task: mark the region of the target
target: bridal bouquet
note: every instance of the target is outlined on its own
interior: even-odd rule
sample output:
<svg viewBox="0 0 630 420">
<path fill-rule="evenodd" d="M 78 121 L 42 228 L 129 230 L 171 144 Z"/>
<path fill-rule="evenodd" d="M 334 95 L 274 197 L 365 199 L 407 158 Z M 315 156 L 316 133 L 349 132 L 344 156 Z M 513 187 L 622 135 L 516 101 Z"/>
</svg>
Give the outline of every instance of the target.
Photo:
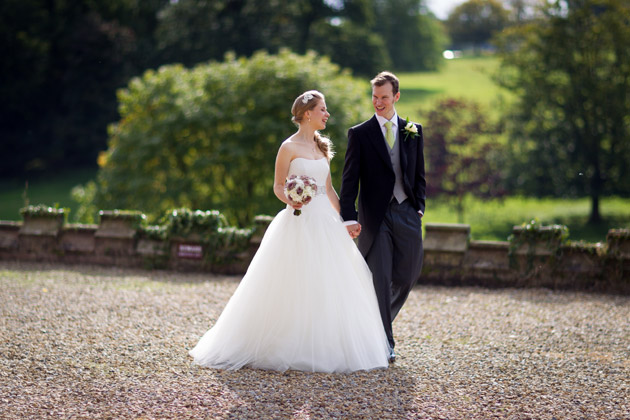
<svg viewBox="0 0 630 420">
<path fill-rule="evenodd" d="M 293 174 L 287 179 L 285 184 L 284 191 L 285 196 L 295 203 L 307 204 L 310 202 L 317 192 L 317 186 L 314 178 L 304 175 L 297 175 Z M 298 216 L 302 213 L 300 209 L 295 209 L 293 213 L 294 215 Z"/>
</svg>

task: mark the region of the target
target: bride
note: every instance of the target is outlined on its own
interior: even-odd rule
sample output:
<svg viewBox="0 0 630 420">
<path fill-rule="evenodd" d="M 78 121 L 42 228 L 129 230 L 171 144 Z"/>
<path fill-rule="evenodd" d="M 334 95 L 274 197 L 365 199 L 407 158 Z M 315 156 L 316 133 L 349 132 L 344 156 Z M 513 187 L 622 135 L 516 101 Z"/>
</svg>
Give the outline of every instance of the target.
<svg viewBox="0 0 630 420">
<path fill-rule="evenodd" d="M 341 221 L 339 214 L 339 199 L 332 185 L 329 164 L 333 154 L 330 141 L 319 134 L 318 130 L 325 129 L 329 115 L 323 94 L 313 89 L 297 97 L 292 108 L 292 120 L 298 127 L 298 131 L 283 142 L 278 151 L 275 167 L 274 194 L 288 207 L 278 213 L 268 228 L 258 250 L 241 282 L 213 327 L 203 335 L 190 354 L 198 365 L 223 369 L 238 369 L 244 366 L 282 371 L 290 369 L 314 372 L 347 372 L 387 367 L 389 350 L 369 269 Z M 286 177 L 293 175 L 309 175 L 317 181 L 317 195 L 305 206 L 293 202 L 283 194 Z M 301 209 L 301 215 L 294 215 L 293 209 Z"/>
</svg>

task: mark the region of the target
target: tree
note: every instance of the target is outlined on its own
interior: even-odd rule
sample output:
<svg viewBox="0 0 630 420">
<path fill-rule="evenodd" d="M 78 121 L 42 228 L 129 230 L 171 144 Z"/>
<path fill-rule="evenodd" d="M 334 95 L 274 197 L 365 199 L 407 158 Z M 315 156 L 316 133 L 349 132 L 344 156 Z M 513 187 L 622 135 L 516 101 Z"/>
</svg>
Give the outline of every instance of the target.
<svg viewBox="0 0 630 420">
<path fill-rule="evenodd" d="M 422 13 L 422 0 L 391 0 L 407 8 L 399 23 L 399 11 L 381 0 L 297 0 L 290 2 L 272 0 L 3 0 L 0 7 L 0 89 L 0 178 L 54 173 L 61 168 L 94 166 L 97 156 L 107 146 L 107 124 L 118 119 L 116 90 L 147 68 L 156 68 L 165 63 L 181 63 L 189 67 L 210 60 L 221 60 L 228 50 L 247 57 L 262 49 L 274 54 L 285 47 L 303 55 L 310 48 L 327 55 L 344 68 L 349 67 L 357 74 L 369 76 L 391 65 L 395 70 L 435 69 L 440 61 L 442 31 L 436 20 Z M 383 21 L 393 30 L 389 36 L 377 31 Z"/>
<path fill-rule="evenodd" d="M 312 34 L 310 41 L 313 50 L 317 49 L 320 54 L 327 55 L 334 62 L 352 69 L 355 74 L 368 77 L 372 77 L 384 69 L 390 68 L 392 64 L 388 51 L 381 37 L 364 27 L 356 24 L 351 21 L 344 21 L 338 25 L 334 25 L 328 22 L 322 21 L 313 27 Z"/>
<path fill-rule="evenodd" d="M 427 185 L 427 195 L 435 197 L 443 197 L 452 202 L 458 216 L 458 223 L 464 223 L 464 201 L 467 195 L 472 195 L 478 198 L 493 198 L 503 196 L 506 192 L 501 185 L 502 177 L 501 164 L 502 147 L 496 140 L 496 129 L 487 119 L 476 102 L 447 98 L 438 102 L 426 117 L 426 135 L 431 144 L 425 148 L 427 168 L 426 176 L 429 181 Z"/>
<path fill-rule="evenodd" d="M 424 0 L 374 0 L 374 9 L 378 18 L 373 30 L 383 38 L 390 54 L 394 69 L 400 71 L 437 70 L 442 61 L 441 56 L 447 41 L 443 27 L 437 19 L 425 11 Z"/>
<path fill-rule="evenodd" d="M 536 4 L 540 2 L 537 0 L 509 0 L 502 2 L 508 7 L 510 15 L 510 19 L 512 24 L 521 24 L 531 20 L 536 17 L 537 9 Z"/>
<path fill-rule="evenodd" d="M 447 20 L 447 25 L 452 42 L 459 48 L 467 48 L 471 47 L 477 49 L 488 43 L 495 33 L 499 32 L 508 25 L 509 19 L 509 13 L 498 0 L 469 0 L 456 7 Z"/>
<path fill-rule="evenodd" d="M 290 121 L 290 108 L 296 96 L 310 88 L 324 92 L 331 115 L 326 132 L 331 138 L 340 157 L 332 161 L 333 179 L 337 186 L 343 165 L 347 127 L 365 117 L 370 108 L 365 84 L 357 82 L 326 59 L 312 53 L 302 56 L 283 50 L 277 56 L 260 52 L 247 59 L 228 55 L 224 62 L 214 62 L 187 69 L 180 65 L 163 66 L 157 71 L 148 71 L 140 78 L 135 78 L 119 94 L 121 120 L 110 127 L 109 149 L 100 159 L 96 203 L 99 208 L 124 208 L 141 210 L 154 219 L 171 208 L 214 209 L 222 211 L 233 224 L 248 225 L 258 213 L 275 214 L 282 205 L 272 193 L 275 156 L 282 141 L 294 132 L 295 128 Z"/>
<path fill-rule="evenodd" d="M 305 53 L 312 27 L 317 22 L 331 16 L 333 12 L 324 0 L 296 0 L 288 3 L 280 0 L 215 0 L 211 1 L 179 0 L 166 6 L 159 14 L 159 23 L 156 34 L 160 56 L 163 63 L 180 63 L 189 66 L 212 59 L 219 60 L 229 51 L 248 56 L 261 49 L 273 53 L 282 48 L 288 48 L 299 53 Z"/>
<path fill-rule="evenodd" d="M 117 118 L 115 90 L 120 87 L 147 61 L 136 60 L 138 35 L 146 36 L 135 31 L 131 25 L 134 21 L 137 0 L 50 1 L 36 0 L 7 0 L 0 3 L 0 43 L 3 58 L 0 62 L 0 94 L 3 99 L 0 103 L 0 177 L 8 177 L 37 171 L 52 172 L 61 167 L 94 165 L 97 153 L 106 146 L 106 125 Z M 147 4 L 157 6 L 167 0 L 142 1 L 141 16 L 150 16 Z"/>
<path fill-rule="evenodd" d="M 434 70 L 438 68 L 446 41 L 444 30 L 436 18 L 423 12 L 423 0 L 345 0 L 341 1 L 319 0 L 297 0 L 288 3 L 277 0 L 220 0 L 210 1 L 180 0 L 165 7 L 160 13 L 160 22 L 156 33 L 160 57 L 164 63 L 177 62 L 189 66 L 211 59 L 219 59 L 228 51 L 247 56 L 260 49 L 273 53 L 284 47 L 302 54 L 311 49 L 328 56 L 343 67 L 349 67 L 359 75 L 374 74 L 377 66 L 379 71 L 392 64 L 396 70 Z"/>
<path fill-rule="evenodd" d="M 545 18 L 511 30 L 501 38 L 501 48 L 504 70 L 500 79 L 501 84 L 517 93 L 518 101 L 507 120 L 511 133 L 514 172 L 510 177 L 514 189 L 540 196 L 549 195 L 589 196 L 591 200 L 590 223 L 598 223 L 601 219 L 599 204 L 601 196 L 607 194 L 630 195 L 630 124 L 628 118 L 630 114 L 630 6 L 627 2 L 615 0 L 576 0 L 554 2 L 543 9 Z"/>
</svg>

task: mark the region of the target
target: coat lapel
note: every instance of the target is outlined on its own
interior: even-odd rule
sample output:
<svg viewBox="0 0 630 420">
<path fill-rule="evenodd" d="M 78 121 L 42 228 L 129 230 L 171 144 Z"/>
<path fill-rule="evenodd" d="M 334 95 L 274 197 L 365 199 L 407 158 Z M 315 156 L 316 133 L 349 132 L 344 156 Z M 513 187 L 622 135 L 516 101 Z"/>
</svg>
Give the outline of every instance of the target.
<svg viewBox="0 0 630 420">
<path fill-rule="evenodd" d="M 406 172 L 408 160 L 407 152 L 408 144 L 408 138 L 405 142 L 405 137 L 406 133 L 404 129 L 407 121 L 399 117 L 398 116 L 399 144 L 400 156 L 401 170 L 404 176 Z"/>
<path fill-rule="evenodd" d="M 383 160 L 387 167 L 393 171 L 393 168 L 390 157 L 389 152 L 385 143 L 381 128 L 375 115 L 373 117 L 370 121 L 371 126 L 369 130 L 370 138 L 376 149 L 378 154 Z"/>
</svg>

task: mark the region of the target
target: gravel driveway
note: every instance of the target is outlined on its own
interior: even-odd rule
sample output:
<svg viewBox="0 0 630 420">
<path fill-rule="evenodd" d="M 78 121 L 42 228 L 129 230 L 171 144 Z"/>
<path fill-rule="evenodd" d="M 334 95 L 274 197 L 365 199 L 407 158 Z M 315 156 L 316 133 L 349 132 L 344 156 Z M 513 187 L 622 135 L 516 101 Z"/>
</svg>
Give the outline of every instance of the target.
<svg viewBox="0 0 630 420">
<path fill-rule="evenodd" d="M 630 297 L 532 289 L 505 289 L 416 287 L 395 323 L 398 359 L 389 369 L 349 374 L 316 374 L 291 371 L 283 373 L 246 369 L 229 373 L 193 366 L 187 352 L 215 320 L 238 284 L 239 277 L 94 267 L 0 262 L 0 419 L 60 419 L 438 419 L 630 419 Z"/>
</svg>

